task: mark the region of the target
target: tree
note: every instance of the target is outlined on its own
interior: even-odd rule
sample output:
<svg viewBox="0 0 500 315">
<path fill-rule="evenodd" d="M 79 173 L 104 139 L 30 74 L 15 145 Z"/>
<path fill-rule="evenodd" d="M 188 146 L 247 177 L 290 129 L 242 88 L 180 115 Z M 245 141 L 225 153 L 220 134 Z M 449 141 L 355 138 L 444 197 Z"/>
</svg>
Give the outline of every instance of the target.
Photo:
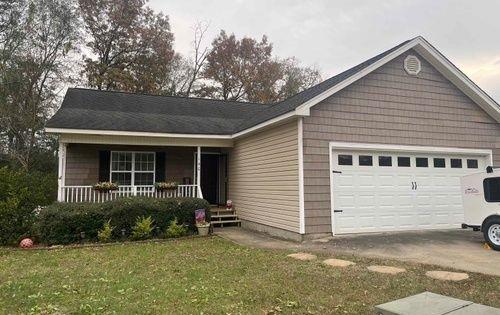
<svg viewBox="0 0 500 315">
<path fill-rule="evenodd" d="M 207 57 L 207 63 L 203 70 L 203 78 L 207 81 L 200 91 L 201 96 L 230 100 L 243 100 L 255 102 L 268 103 L 279 101 L 315 84 L 321 79 L 318 71 L 310 68 L 301 68 L 295 58 L 290 58 L 282 60 L 272 55 L 273 46 L 264 35 L 260 41 L 247 37 L 238 40 L 234 34 L 228 35 L 223 29 L 218 36 L 212 43 L 212 48 Z"/>
<path fill-rule="evenodd" d="M 173 93 L 177 95 L 188 97 L 195 93 L 200 88 L 196 85 L 201 78 L 202 71 L 205 66 L 207 58 L 209 54 L 209 48 L 203 45 L 205 34 L 208 29 L 209 25 L 208 23 L 197 22 L 194 27 L 194 39 L 192 43 L 193 47 L 192 56 L 191 58 L 186 58 L 182 57 L 178 58 L 177 62 L 173 67 L 176 71 L 173 72 L 172 80 L 175 86 Z"/>
<path fill-rule="evenodd" d="M 79 0 L 79 5 L 89 37 L 87 44 L 93 56 L 86 57 L 84 70 L 89 86 L 102 90 L 118 90 L 145 93 L 162 94 L 172 89 L 171 74 L 178 63 L 180 56 L 175 53 L 173 47 L 174 36 L 171 31 L 168 17 L 160 13 L 156 14 L 150 8 L 146 7 L 144 0 Z"/>
<path fill-rule="evenodd" d="M 49 115 L 53 112 L 57 100 L 61 82 L 66 79 L 68 71 L 67 62 L 75 51 L 78 38 L 78 20 L 75 8 L 70 0 L 49 0 L 27 1 L 6 1 L 0 15 L 0 139 L 2 146 L 2 152 L 6 153 L 10 159 L 17 161 L 23 168 L 28 169 L 33 166 L 33 159 L 37 152 L 47 150 L 51 147 L 43 132 L 44 125 Z"/>
<path fill-rule="evenodd" d="M 300 92 L 321 82 L 321 75 L 319 70 L 315 68 L 307 67 L 301 67 L 297 59 L 292 57 L 290 58 L 284 59 L 281 63 L 283 74 L 282 83 L 279 89 L 279 99 L 285 99 L 294 95 Z"/>
</svg>

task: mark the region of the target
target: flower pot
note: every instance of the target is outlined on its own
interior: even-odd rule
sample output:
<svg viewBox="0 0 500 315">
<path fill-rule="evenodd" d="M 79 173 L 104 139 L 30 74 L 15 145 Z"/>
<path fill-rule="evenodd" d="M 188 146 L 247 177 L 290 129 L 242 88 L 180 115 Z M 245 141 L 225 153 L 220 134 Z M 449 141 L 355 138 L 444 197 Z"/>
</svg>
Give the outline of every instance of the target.
<svg viewBox="0 0 500 315">
<path fill-rule="evenodd" d="M 202 236 L 206 236 L 208 235 L 210 226 L 208 225 L 206 226 L 197 226 L 198 232 L 199 235 Z"/>
</svg>

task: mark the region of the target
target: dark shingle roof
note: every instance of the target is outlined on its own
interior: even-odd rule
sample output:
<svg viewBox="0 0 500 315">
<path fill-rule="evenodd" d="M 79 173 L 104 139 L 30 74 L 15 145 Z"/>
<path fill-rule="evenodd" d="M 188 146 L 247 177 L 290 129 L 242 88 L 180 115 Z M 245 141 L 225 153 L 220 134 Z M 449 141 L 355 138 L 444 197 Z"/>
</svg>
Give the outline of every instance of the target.
<svg viewBox="0 0 500 315">
<path fill-rule="evenodd" d="M 194 134 L 210 134 L 214 135 L 233 134 L 292 111 L 300 105 L 354 75 L 409 42 L 410 40 L 402 43 L 352 68 L 345 71 L 295 95 L 281 102 L 270 105 L 242 102 L 238 102 L 193 98 L 148 95 L 74 88 L 68 89 L 61 107 L 53 117 L 47 123 L 47 128 L 58 128 L 104 130 Z"/>
<path fill-rule="evenodd" d="M 193 98 L 147 95 L 118 92 L 103 91 L 75 88 L 70 88 L 67 92 L 61 107 L 53 117 L 47 123 L 48 128 L 59 128 L 147 132 L 201 134 L 231 134 L 237 126 L 269 107 L 269 105 Z"/>
</svg>

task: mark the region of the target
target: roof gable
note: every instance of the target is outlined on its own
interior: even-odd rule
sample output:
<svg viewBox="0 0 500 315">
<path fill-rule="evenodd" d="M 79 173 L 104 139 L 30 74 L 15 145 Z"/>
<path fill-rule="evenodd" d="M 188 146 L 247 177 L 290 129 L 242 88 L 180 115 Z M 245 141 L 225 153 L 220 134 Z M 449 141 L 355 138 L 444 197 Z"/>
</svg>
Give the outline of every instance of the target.
<svg viewBox="0 0 500 315">
<path fill-rule="evenodd" d="M 500 122 L 500 106 L 443 55 L 422 37 L 417 37 L 409 41 L 403 43 L 384 53 L 382 57 L 370 63 L 370 64 L 340 81 L 336 84 L 307 100 L 295 108 L 296 115 L 309 115 L 310 108 L 325 99 L 389 62 L 412 48 L 446 78 L 490 115 L 498 122 Z"/>
</svg>

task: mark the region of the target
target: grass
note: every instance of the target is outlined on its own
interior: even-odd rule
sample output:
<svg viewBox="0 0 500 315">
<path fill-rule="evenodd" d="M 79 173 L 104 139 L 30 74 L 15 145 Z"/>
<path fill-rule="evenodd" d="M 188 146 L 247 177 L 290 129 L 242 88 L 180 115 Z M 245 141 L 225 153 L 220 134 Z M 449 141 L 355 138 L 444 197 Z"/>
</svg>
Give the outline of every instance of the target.
<svg viewBox="0 0 500 315">
<path fill-rule="evenodd" d="M 26 251 L 0 248 L 0 310 L 7 314 L 28 313 L 57 314 L 93 314 L 97 313 L 150 314 L 263 314 L 272 313 L 295 314 L 370 314 L 375 305 L 425 291 L 430 291 L 493 306 L 500 307 L 500 277 L 470 274 L 470 279 L 458 283 L 438 281 L 425 277 L 425 271 L 432 270 L 430 266 L 362 258 L 344 257 L 356 261 L 357 265 L 343 269 L 334 268 L 321 264 L 322 255 L 315 261 L 299 261 L 286 257 L 287 251 L 254 249 L 240 246 L 216 237 L 187 239 L 168 242 L 119 244 L 110 246 Z M 398 275 L 382 275 L 370 272 L 365 268 L 370 264 L 385 264 L 404 267 L 409 271 Z"/>
</svg>

